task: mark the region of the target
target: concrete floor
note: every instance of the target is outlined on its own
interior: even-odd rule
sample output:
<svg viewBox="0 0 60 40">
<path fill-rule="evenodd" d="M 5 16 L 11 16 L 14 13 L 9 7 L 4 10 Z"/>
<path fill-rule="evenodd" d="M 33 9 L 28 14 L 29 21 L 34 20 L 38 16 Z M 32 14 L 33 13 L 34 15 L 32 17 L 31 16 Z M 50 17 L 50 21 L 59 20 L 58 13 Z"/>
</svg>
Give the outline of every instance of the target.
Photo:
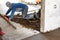
<svg viewBox="0 0 60 40">
<path fill-rule="evenodd" d="M 6 34 L 2 37 L 3 39 L 4 40 L 20 40 L 31 36 L 39 34 L 39 31 L 33 30 L 34 29 L 24 27 L 20 24 L 10 21 L 10 22 L 12 25 L 9 24 L 4 18 L 0 17 L 0 26 L 2 29 L 2 31 Z M 13 24 L 15 28 L 16 26 L 16 28 L 15 30 L 12 26 Z"/>
<path fill-rule="evenodd" d="M 60 29 L 55 30 L 51 32 L 45 33 L 45 34 L 41 33 L 40 34 L 39 33 L 37 35 L 29 37 L 21 40 L 60 40 Z M 7 25 L 6 25 L 6 23 L 5 23 L 5 26 L 4 25 L 2 25 L 3 24 L 2 21 L 0 20 L 0 22 L 2 26 L 1 27 L 4 26 L 5 29 Z M 31 33 L 33 33 L 32 31 L 30 33 L 28 33 L 29 31 L 27 32 L 27 30 L 23 32 L 26 37 L 25 33 L 28 33 L 29 36 Z M 23 31 L 20 31 L 21 34 L 22 34 L 21 32 Z M 21 38 L 21 36 L 18 37 Z M 15 34 L 16 36 L 18 35 Z M 14 24 L 15 26 L 16 24 Z M 7 32 L 10 33 L 10 32 Z M 22 30 L 24 30 L 22 29 Z M 9 31 L 7 30 L 7 31 Z M 8 27 L 7 27 L 8 28 Z M 5 30 L 4 30 L 5 31 Z M 10 30 L 11 31 L 11 30 Z M 15 32 L 14 33 L 15 33 Z M 15 37 L 15 36 L 14 36 Z"/>
<path fill-rule="evenodd" d="M 58 30 L 54 30 L 54 31 L 43 34 L 41 33 L 37 35 L 24 39 L 22 40 L 60 40 L 60 29 L 56 29 Z"/>
<path fill-rule="evenodd" d="M 0 18 L 0 23 L 1 25 L 0 26 L 5 28 L 3 28 L 4 29 L 4 32 L 8 31 L 8 33 L 9 35 L 7 35 L 13 37 L 13 36 L 15 37 L 16 36 L 20 39 L 20 38 L 23 38 L 24 37 L 25 39 L 22 39 L 22 40 L 60 40 L 60 29 L 58 29 L 51 32 L 45 33 L 44 35 L 43 33 L 38 33 L 35 35 L 35 33 L 34 33 L 35 31 L 33 31 L 31 29 L 26 29 L 26 31 L 22 29 L 25 29 L 25 28 L 21 29 L 22 27 L 20 26 L 20 29 L 21 31 L 20 32 L 21 34 L 18 35 L 18 34 L 15 34 L 15 32 L 13 34 L 15 34 L 15 36 L 13 35 L 13 36 L 10 35 L 9 33 L 13 32 L 14 30 L 13 31 L 11 30 L 12 28 L 10 29 L 9 27 L 6 27 L 6 26 L 9 26 L 9 25 L 7 25 L 7 23 L 2 21 L 2 19 Z M 25 38 L 26 35 L 30 36 L 31 33 L 33 33 L 34 36 L 31 36 L 31 37 Z M 24 32 L 24 36 L 21 36 L 21 34 L 23 35 Z M 14 24 L 16 26 L 16 24 L 15 23 L 11 23 Z M 6 28 L 9 28 L 9 29 L 6 29 Z M 16 40 L 18 40 L 17 37 Z M 4 23 L 4 25 L 2 25 Z M 19 27 L 17 27 L 19 29 Z M 21 33 L 23 31 L 23 33 Z M 7 30 L 5 31 L 5 30 Z M 29 30 L 27 31 L 27 30 Z M 28 32 L 30 32 L 28 33 Z M 10 26 L 11 27 L 11 26 Z M 8 30 L 9 30 L 9 31 Z M 17 33 L 17 32 L 16 32 Z M 26 34 L 27 33 L 27 34 Z M 26 34 L 26 35 L 25 35 Z M 14 40 L 15 40 L 15 39 Z"/>
</svg>

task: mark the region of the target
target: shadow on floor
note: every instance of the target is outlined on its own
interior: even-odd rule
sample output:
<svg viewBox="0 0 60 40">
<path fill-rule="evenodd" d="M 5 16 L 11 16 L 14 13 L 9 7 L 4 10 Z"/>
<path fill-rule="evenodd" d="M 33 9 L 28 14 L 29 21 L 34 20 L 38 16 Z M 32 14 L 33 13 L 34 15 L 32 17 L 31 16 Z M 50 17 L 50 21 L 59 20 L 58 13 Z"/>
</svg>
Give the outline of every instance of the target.
<svg viewBox="0 0 60 40">
<path fill-rule="evenodd" d="M 60 29 L 56 29 L 58 30 L 55 30 L 51 32 L 45 33 L 46 34 L 41 33 L 37 35 L 24 39 L 22 40 L 60 40 Z"/>
</svg>

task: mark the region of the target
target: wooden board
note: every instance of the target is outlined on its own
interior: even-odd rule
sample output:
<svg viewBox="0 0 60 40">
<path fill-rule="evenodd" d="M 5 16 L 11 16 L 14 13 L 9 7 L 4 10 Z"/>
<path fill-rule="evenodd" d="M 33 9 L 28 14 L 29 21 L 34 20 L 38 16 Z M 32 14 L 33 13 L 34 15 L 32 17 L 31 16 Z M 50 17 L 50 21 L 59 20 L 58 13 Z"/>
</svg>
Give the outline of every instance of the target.
<svg viewBox="0 0 60 40">
<path fill-rule="evenodd" d="M 13 26 L 10 22 L 11 21 L 8 21 L 1 13 L 0 16 L 8 23 L 15 29 L 17 28 Z"/>
</svg>

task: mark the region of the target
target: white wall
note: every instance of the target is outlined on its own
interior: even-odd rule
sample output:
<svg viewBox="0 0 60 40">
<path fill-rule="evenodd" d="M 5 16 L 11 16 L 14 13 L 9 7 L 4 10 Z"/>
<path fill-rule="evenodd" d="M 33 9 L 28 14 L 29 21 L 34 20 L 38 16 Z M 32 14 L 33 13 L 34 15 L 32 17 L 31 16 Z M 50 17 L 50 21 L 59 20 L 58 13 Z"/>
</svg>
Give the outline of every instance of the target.
<svg viewBox="0 0 60 40">
<path fill-rule="evenodd" d="M 49 31 L 54 30 L 60 27 L 60 0 L 45 0 L 45 22 L 44 26 L 45 24 L 44 28 L 44 32 L 45 32 Z M 55 9 L 55 7 L 56 7 L 56 8 Z"/>
</svg>

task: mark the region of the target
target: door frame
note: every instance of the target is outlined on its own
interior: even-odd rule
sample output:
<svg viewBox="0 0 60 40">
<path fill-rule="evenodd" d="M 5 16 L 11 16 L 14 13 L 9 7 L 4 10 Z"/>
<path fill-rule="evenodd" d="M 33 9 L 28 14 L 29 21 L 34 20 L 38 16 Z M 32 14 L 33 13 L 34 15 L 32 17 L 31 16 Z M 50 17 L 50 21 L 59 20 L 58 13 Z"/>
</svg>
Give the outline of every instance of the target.
<svg viewBox="0 0 60 40">
<path fill-rule="evenodd" d="M 42 0 L 41 5 L 41 12 L 40 23 L 40 32 L 44 32 L 44 28 L 45 24 L 44 25 L 45 21 L 44 22 L 45 18 L 45 0 Z"/>
</svg>

